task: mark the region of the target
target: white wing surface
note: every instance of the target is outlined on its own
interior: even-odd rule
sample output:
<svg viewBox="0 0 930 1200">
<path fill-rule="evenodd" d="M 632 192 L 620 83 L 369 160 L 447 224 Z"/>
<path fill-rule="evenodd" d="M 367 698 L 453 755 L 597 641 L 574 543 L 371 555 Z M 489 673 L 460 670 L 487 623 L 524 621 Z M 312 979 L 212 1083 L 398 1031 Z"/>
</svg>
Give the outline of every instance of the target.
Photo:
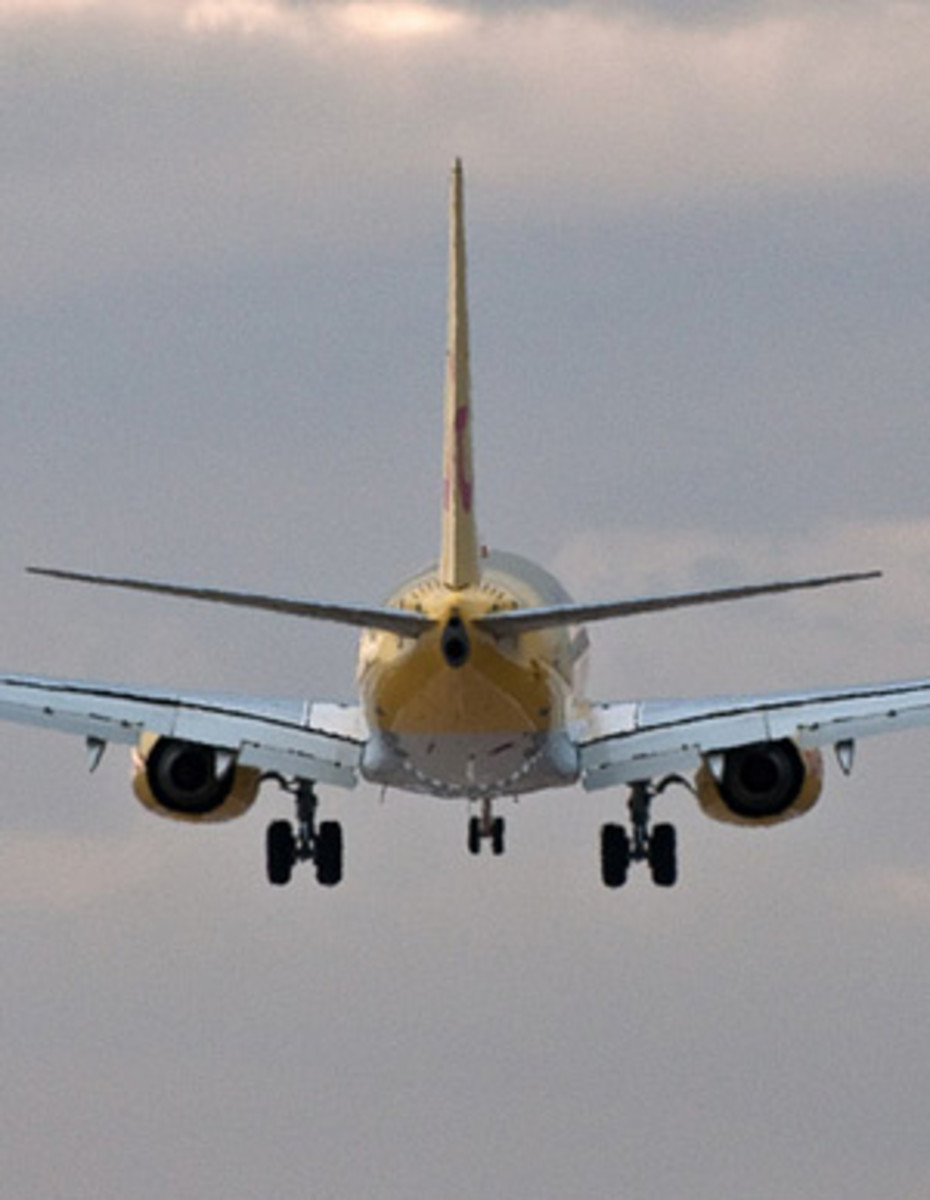
<svg viewBox="0 0 930 1200">
<path fill-rule="evenodd" d="M 135 745 L 144 731 L 235 752 L 240 765 L 348 788 L 356 786 L 362 746 L 367 736 L 363 717 L 358 707 L 296 700 L 232 696 L 206 693 L 183 693 L 32 676 L 7 674 L 0 676 L 0 719 L 80 735 L 96 746 L 111 742 Z"/>
<path fill-rule="evenodd" d="M 579 737 L 583 786 L 588 790 L 652 779 L 666 774 L 691 771 L 715 753 L 747 745 L 791 738 L 803 749 L 828 746 L 849 747 L 857 738 L 930 725 L 930 679 L 904 682 L 768 695 L 592 705 L 589 719 Z"/>
</svg>

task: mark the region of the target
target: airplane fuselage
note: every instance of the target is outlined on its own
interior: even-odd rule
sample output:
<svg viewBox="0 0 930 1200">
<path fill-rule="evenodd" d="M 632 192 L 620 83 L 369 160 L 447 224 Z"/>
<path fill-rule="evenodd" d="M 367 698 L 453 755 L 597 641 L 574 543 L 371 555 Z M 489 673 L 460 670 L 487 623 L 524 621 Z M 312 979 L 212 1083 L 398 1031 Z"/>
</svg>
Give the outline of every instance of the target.
<svg viewBox="0 0 930 1200">
<path fill-rule="evenodd" d="M 483 558 L 480 582 L 456 590 L 443 584 L 436 570 L 428 570 L 405 582 L 389 599 L 389 606 L 424 614 L 436 622 L 432 630 L 418 638 L 406 638 L 378 630 L 367 630 L 361 638 L 358 675 L 359 691 L 372 738 L 362 771 L 373 782 L 447 796 L 493 796 L 573 783 L 578 773 L 577 755 L 565 730 L 577 714 L 575 687 L 585 640 L 562 626 L 499 639 L 475 626 L 476 618 L 512 609 L 566 602 L 570 597 L 555 578 L 531 562 L 515 555 L 493 553 Z"/>
</svg>

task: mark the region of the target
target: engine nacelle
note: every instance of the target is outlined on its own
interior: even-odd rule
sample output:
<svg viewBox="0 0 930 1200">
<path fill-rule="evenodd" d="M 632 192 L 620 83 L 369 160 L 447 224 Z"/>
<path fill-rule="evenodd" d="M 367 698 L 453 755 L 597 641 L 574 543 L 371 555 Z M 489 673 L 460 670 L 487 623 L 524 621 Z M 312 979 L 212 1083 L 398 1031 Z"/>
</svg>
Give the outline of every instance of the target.
<svg viewBox="0 0 930 1200">
<path fill-rule="evenodd" d="M 823 760 L 819 750 L 802 750 L 790 739 L 740 746 L 722 753 L 722 772 L 713 772 L 705 762 L 694 777 L 700 806 L 708 816 L 719 821 L 744 825 L 774 825 L 808 812 L 820 797 L 823 781 Z"/>
<path fill-rule="evenodd" d="M 157 814 L 179 820 L 204 823 L 227 821 L 243 815 L 256 800 L 260 784 L 260 772 L 254 768 L 238 766 L 232 753 L 209 746 L 145 733 L 133 754 L 133 791 L 143 805 Z"/>
</svg>

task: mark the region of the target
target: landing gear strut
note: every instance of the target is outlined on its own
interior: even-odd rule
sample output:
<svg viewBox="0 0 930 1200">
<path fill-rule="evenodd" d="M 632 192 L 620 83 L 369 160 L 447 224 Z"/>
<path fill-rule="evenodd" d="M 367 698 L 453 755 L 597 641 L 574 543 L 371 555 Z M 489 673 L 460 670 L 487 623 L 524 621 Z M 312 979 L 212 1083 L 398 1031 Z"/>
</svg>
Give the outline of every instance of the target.
<svg viewBox="0 0 930 1200">
<path fill-rule="evenodd" d="M 601 831 L 601 867 L 602 879 L 606 887 L 617 888 L 625 884 L 631 863 L 643 861 L 648 863 L 653 881 L 656 886 L 667 888 L 674 886 L 677 880 L 676 832 L 671 824 L 650 825 L 650 811 L 652 799 L 671 783 L 686 782 L 674 775 L 656 786 L 647 781 L 632 783 L 629 801 L 630 830 L 618 824 L 605 824 Z"/>
<path fill-rule="evenodd" d="M 297 821 L 277 820 L 268 825 L 266 840 L 266 856 L 267 876 L 270 883 L 276 886 L 284 886 L 290 881 L 294 867 L 298 862 L 311 861 L 315 864 L 317 881 L 324 886 L 333 887 L 341 881 L 343 872 L 343 842 L 341 825 L 333 820 L 316 823 L 317 798 L 312 782 L 298 781 L 293 785 L 281 783 L 287 789 L 294 792 Z"/>
<path fill-rule="evenodd" d="M 468 850 L 473 855 L 480 854 L 482 841 L 490 840 L 493 855 L 498 856 L 504 854 L 505 844 L 505 820 L 501 817 L 494 817 L 490 800 L 484 798 L 481 803 L 481 814 L 470 817 L 468 825 Z"/>
</svg>

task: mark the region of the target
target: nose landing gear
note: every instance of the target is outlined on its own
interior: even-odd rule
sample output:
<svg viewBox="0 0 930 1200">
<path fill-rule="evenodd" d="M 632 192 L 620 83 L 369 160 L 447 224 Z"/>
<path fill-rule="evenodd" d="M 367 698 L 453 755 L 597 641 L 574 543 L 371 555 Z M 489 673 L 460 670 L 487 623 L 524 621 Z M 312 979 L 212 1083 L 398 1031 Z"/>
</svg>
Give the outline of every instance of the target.
<svg viewBox="0 0 930 1200">
<path fill-rule="evenodd" d="M 470 817 L 468 825 L 468 850 L 473 855 L 479 855 L 483 841 L 488 839 L 491 843 L 492 853 L 496 856 L 503 855 L 505 847 L 505 820 L 501 817 L 494 817 L 490 800 L 484 799 L 481 803 L 481 814 Z"/>
</svg>

